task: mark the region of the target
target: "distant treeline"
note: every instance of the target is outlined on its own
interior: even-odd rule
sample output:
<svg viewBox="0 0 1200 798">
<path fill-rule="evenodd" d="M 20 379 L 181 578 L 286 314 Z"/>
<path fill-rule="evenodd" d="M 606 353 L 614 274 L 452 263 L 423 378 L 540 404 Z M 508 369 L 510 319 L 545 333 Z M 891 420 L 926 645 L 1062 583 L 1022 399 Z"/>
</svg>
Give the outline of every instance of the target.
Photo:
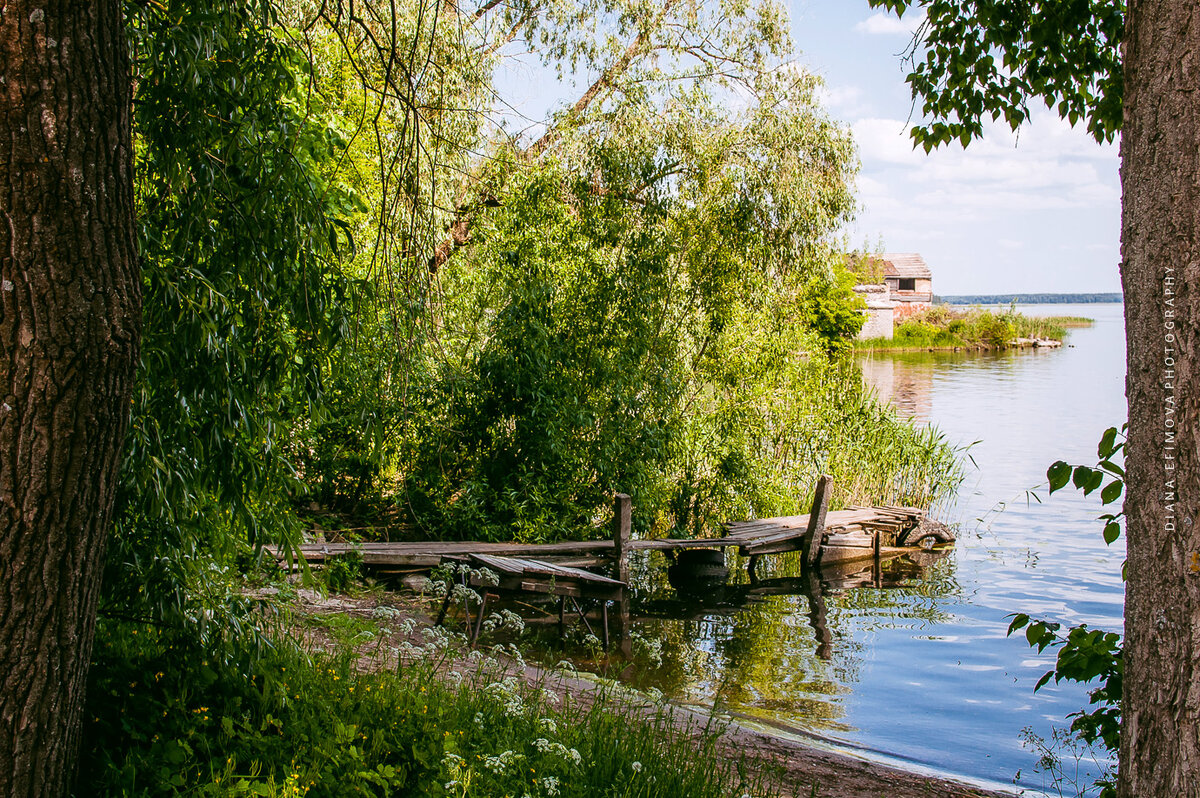
<svg viewBox="0 0 1200 798">
<path fill-rule="evenodd" d="M 979 295 L 933 296 L 933 302 L 954 305 L 995 305 L 1015 302 L 1019 304 L 1079 304 L 1102 303 L 1118 303 L 1122 301 L 1122 293 L 1034 293 Z"/>
</svg>

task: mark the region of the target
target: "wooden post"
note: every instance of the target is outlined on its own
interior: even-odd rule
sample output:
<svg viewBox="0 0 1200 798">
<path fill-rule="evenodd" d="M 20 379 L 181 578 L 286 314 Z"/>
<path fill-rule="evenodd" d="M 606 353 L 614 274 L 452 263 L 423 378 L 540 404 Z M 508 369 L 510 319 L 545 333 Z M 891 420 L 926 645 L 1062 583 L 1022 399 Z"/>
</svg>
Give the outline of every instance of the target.
<svg viewBox="0 0 1200 798">
<path fill-rule="evenodd" d="M 615 497 L 613 509 L 613 534 L 616 563 L 616 571 L 615 578 L 627 585 L 621 589 L 617 602 L 616 632 L 621 653 L 627 656 L 632 656 L 631 625 L 628 588 L 629 574 L 629 545 L 631 538 L 632 508 L 631 496 L 619 492 Z"/>
<path fill-rule="evenodd" d="M 610 644 L 609 622 L 608 607 L 608 600 L 601 601 L 603 628 L 603 644 L 607 654 Z"/>
<path fill-rule="evenodd" d="M 631 521 L 632 505 L 630 496 L 619 492 L 615 497 L 613 511 L 613 535 L 617 568 L 617 579 L 622 582 L 628 582 L 628 558 L 629 544 L 631 537 Z"/>
<path fill-rule="evenodd" d="M 882 587 L 882 562 L 881 553 L 883 532 L 880 530 L 875 530 L 873 542 L 873 564 L 872 573 L 874 585 L 877 589 Z"/>
<path fill-rule="evenodd" d="M 824 536 L 826 515 L 829 495 L 832 484 L 832 477 L 822 474 L 818 479 L 809 518 L 803 553 L 805 565 L 810 567 L 816 564 L 820 556 L 820 551 Z"/>
</svg>

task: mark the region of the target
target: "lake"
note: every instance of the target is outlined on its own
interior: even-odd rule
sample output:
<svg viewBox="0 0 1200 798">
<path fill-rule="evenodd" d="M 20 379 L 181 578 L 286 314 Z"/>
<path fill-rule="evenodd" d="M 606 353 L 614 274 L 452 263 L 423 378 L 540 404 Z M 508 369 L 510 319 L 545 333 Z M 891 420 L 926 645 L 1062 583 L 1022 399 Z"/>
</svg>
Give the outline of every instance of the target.
<svg viewBox="0 0 1200 798">
<path fill-rule="evenodd" d="M 1098 497 L 1086 498 L 1069 489 L 1047 497 L 1044 471 L 1056 459 L 1093 465 L 1101 432 L 1124 421 L 1124 336 L 1121 304 L 1024 306 L 1029 315 L 1080 315 L 1095 319 L 1094 327 L 1072 330 L 1065 348 L 1001 352 L 876 354 L 861 361 L 865 379 L 906 415 L 935 425 L 969 454 L 966 480 L 954 501 L 934 511 L 939 518 L 959 525 L 959 541 L 947 555 L 917 567 L 900 561 L 862 581 L 875 586 L 848 588 L 836 582 L 824 592 L 821 622 L 815 620 L 816 605 L 800 591 L 746 601 L 736 586 L 701 603 L 678 600 L 656 567 L 642 571 L 640 635 L 663 642 L 663 666 L 628 669 L 622 678 L 657 687 L 678 700 L 710 706 L 793 733 L 918 769 L 926 768 L 987 784 L 1019 785 L 1039 789 L 1045 780 L 1033 771 L 1039 754 L 1022 746 L 1023 728 L 1048 739 L 1067 714 L 1087 705 L 1086 691 L 1074 685 L 1048 685 L 1035 695 L 1033 686 L 1054 661 L 1051 651 L 1038 656 L 1020 636 L 1006 637 L 1010 614 L 1020 612 L 1058 622 L 1121 629 L 1123 543 L 1105 546 L 1096 516 L 1103 511 Z M 787 562 L 771 565 L 788 576 Z"/>
</svg>

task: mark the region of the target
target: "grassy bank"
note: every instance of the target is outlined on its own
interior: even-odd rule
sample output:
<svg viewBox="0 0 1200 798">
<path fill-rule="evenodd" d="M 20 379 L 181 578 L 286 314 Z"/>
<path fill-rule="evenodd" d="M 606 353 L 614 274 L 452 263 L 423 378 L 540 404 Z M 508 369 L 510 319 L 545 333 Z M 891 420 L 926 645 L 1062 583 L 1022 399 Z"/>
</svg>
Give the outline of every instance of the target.
<svg viewBox="0 0 1200 798">
<path fill-rule="evenodd" d="M 373 640 L 390 620 L 385 615 L 376 624 L 359 622 L 343 630 L 333 653 L 303 650 L 280 632 L 255 656 L 242 644 L 225 651 L 203 650 L 188 638 L 141 625 L 105 621 L 99 630 L 86 711 L 79 794 L 137 796 L 177 795 L 230 796 L 530 796 L 717 796 L 778 794 L 757 777 L 745 774 L 743 762 L 716 754 L 719 728 L 679 729 L 664 712 L 648 712 L 613 697 L 586 706 L 503 675 L 494 659 L 457 653 L 443 630 L 428 629 L 424 645 L 409 647 L 406 665 L 365 672 L 350 646 Z"/>
<path fill-rule="evenodd" d="M 961 309 L 945 305 L 939 305 L 896 324 L 893 339 L 875 338 L 856 342 L 854 348 L 864 350 L 948 349 L 1005 349 L 1018 338 L 1064 341 L 1069 329 L 1089 326 L 1094 322 L 1089 318 L 1069 316 L 1031 317 L 1018 313 L 1014 307 L 1002 312 L 977 307 Z"/>
</svg>

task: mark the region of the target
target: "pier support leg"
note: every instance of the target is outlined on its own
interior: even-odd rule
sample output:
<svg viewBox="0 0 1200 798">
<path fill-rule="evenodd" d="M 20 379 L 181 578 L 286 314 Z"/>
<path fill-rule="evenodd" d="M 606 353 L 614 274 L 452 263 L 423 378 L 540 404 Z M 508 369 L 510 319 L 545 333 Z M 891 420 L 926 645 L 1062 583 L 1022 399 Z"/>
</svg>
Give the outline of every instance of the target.
<svg viewBox="0 0 1200 798">
<path fill-rule="evenodd" d="M 575 610 L 587 631 L 591 636 L 596 637 L 595 632 L 587 618 L 586 613 L 581 607 L 577 600 L 573 597 L 571 598 Z"/>
<path fill-rule="evenodd" d="M 480 634 L 489 598 L 493 596 L 485 591 L 481 599 L 475 623 L 470 637 L 469 646 L 473 649 Z"/>
<path fill-rule="evenodd" d="M 447 586 L 447 592 L 440 609 L 435 622 L 435 626 L 441 626 L 443 623 L 453 596 L 453 589 Z"/>
<path fill-rule="evenodd" d="M 876 588 L 882 587 L 882 561 L 881 557 L 882 539 L 882 531 L 876 530 L 874 534 L 873 543 L 873 581 Z"/>
<path fill-rule="evenodd" d="M 748 573 L 749 581 L 752 586 L 757 585 L 760 581 L 757 574 L 757 568 L 759 561 L 761 555 L 753 554 L 755 555 L 750 555 L 748 565 Z"/>
<path fill-rule="evenodd" d="M 615 578 L 625 584 L 616 600 L 616 634 L 620 651 L 625 656 L 632 656 L 632 649 L 629 594 L 627 585 L 629 580 L 629 546 L 631 538 L 632 505 L 630 496 L 618 493 L 614 499 L 613 534 L 616 562 Z"/>
<path fill-rule="evenodd" d="M 603 642 L 606 652 L 608 651 L 610 643 L 609 625 L 608 602 L 607 600 L 601 602 L 603 627 Z"/>
</svg>

